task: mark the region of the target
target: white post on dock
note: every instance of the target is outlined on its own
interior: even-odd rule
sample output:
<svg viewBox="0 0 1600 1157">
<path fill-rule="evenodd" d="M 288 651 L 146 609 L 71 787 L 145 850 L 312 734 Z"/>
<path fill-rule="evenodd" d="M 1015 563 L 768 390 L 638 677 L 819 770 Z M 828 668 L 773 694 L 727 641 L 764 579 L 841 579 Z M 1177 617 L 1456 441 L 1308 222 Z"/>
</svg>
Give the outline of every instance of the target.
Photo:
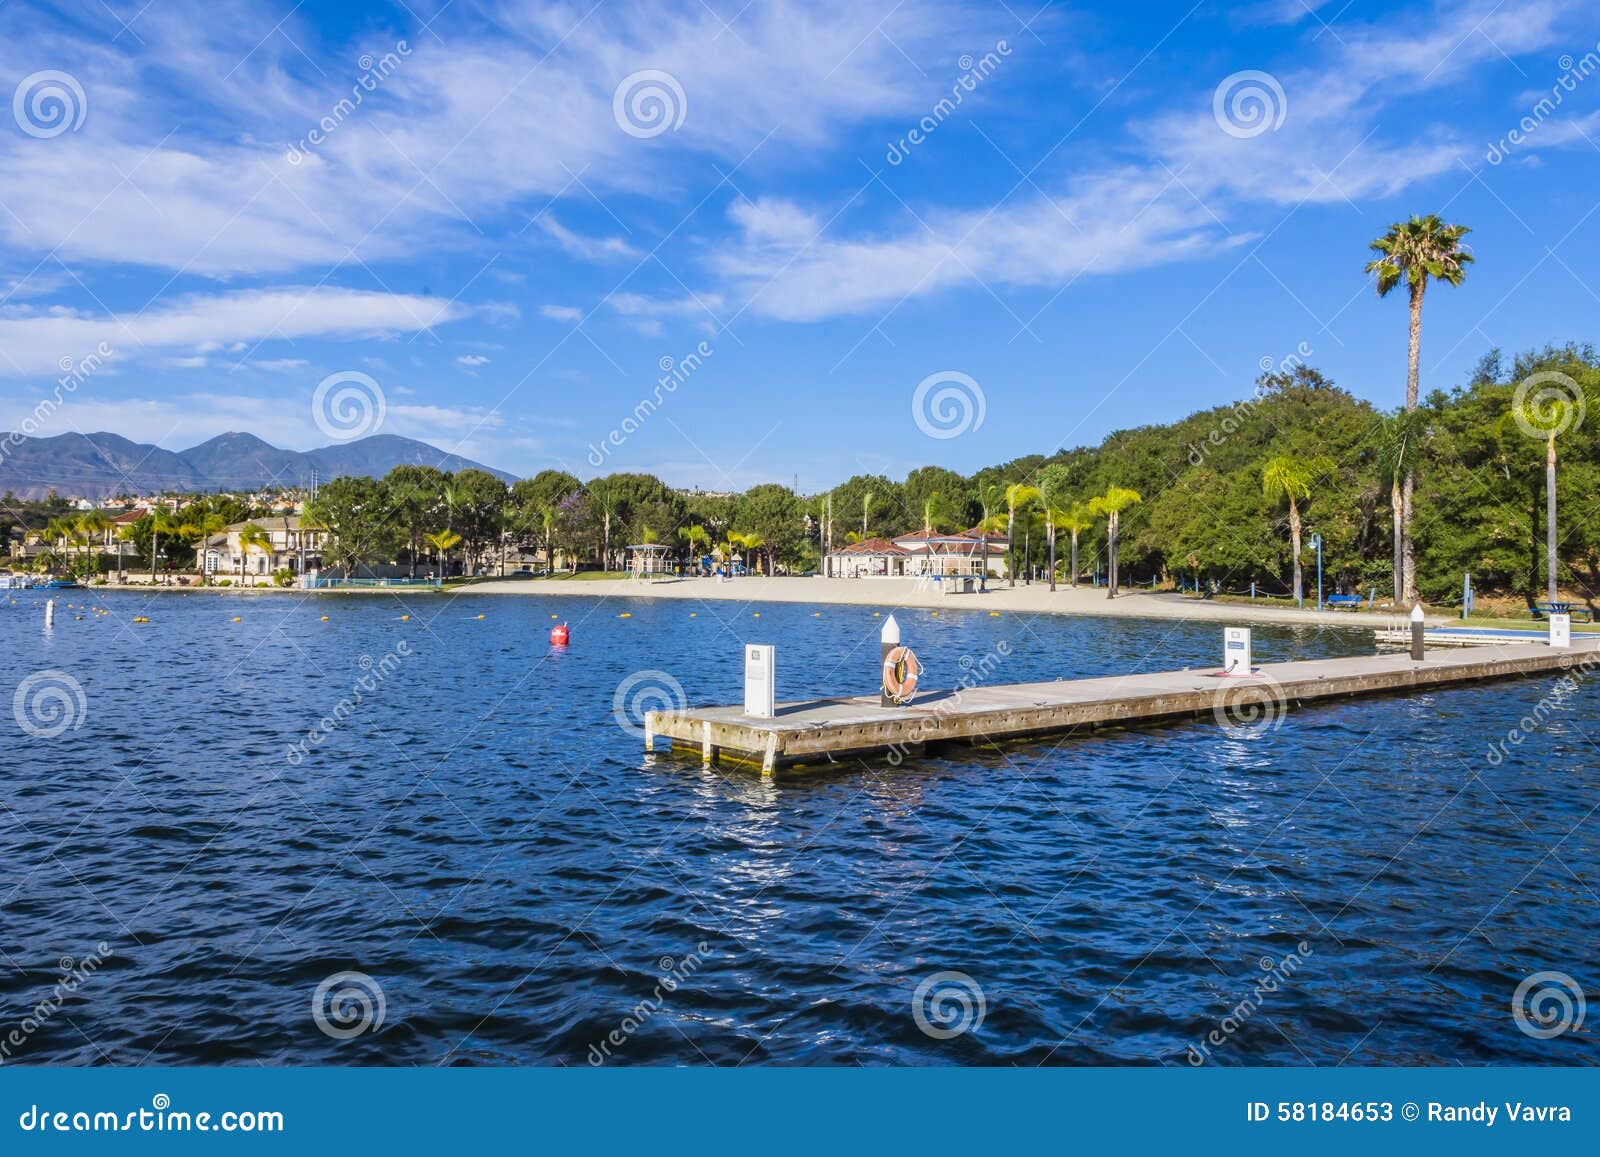
<svg viewBox="0 0 1600 1157">
<path fill-rule="evenodd" d="M 44 624 L 47 629 L 53 627 L 53 622 L 55 610 L 55 600 L 52 598 L 47 600 L 45 607 L 45 622 Z"/>
<path fill-rule="evenodd" d="M 775 713 L 775 645 L 745 645 L 744 713 L 750 717 L 771 718 Z"/>
<path fill-rule="evenodd" d="M 1558 648 L 1571 648 L 1571 617 L 1569 613 L 1553 613 L 1548 616 L 1549 647 Z"/>
<path fill-rule="evenodd" d="M 1415 604 L 1410 616 L 1410 628 L 1411 632 L 1410 647 L 1410 656 L 1413 661 L 1421 661 L 1425 659 L 1424 644 L 1425 616 L 1420 604 Z"/>
<path fill-rule="evenodd" d="M 1240 627 L 1225 627 L 1224 675 L 1249 675 L 1252 671 L 1252 633 L 1250 628 Z"/>
<path fill-rule="evenodd" d="M 890 652 L 900 644 L 900 631 L 896 620 L 891 613 L 884 624 L 880 634 L 880 658 L 883 665 L 880 669 L 880 705 L 886 707 L 896 705 L 883 681 L 883 667 L 887 666 Z"/>
</svg>

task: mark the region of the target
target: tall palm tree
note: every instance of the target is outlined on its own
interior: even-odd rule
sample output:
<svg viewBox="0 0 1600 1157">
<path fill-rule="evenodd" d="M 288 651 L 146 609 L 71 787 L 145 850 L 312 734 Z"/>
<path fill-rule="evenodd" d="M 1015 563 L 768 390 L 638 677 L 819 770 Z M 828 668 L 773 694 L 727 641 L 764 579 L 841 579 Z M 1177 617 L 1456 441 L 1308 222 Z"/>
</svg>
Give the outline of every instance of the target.
<svg viewBox="0 0 1600 1157">
<path fill-rule="evenodd" d="M 156 562 L 158 554 L 159 538 L 162 533 L 172 534 L 178 532 L 181 522 L 175 513 L 164 506 L 158 505 L 150 514 L 152 521 L 151 580 L 152 585 L 156 582 L 157 568 Z"/>
<path fill-rule="evenodd" d="M 270 552 L 271 540 L 267 532 L 258 524 L 251 522 L 241 527 L 238 535 L 241 560 L 240 583 L 244 586 L 244 579 L 248 571 L 248 562 L 250 551 L 254 549 Z"/>
<path fill-rule="evenodd" d="M 1115 598 L 1118 590 L 1118 556 L 1120 536 L 1120 515 L 1128 507 L 1143 500 L 1141 494 L 1130 488 L 1111 486 L 1106 493 L 1091 500 L 1088 507 L 1093 513 L 1106 518 L 1108 523 L 1108 598 Z"/>
<path fill-rule="evenodd" d="M 1309 500 L 1312 483 L 1333 469 L 1333 462 L 1325 457 L 1301 459 L 1281 454 L 1269 460 L 1262 470 L 1262 485 L 1264 494 L 1275 503 L 1287 497 L 1292 558 L 1293 594 L 1298 605 L 1303 599 L 1303 583 L 1301 553 L 1301 523 L 1298 501 Z"/>
<path fill-rule="evenodd" d="M 708 531 L 702 526 L 695 523 L 681 528 L 676 532 L 679 539 L 685 543 L 694 559 L 698 559 L 701 551 L 710 546 L 711 537 Z"/>
<path fill-rule="evenodd" d="M 863 492 L 862 505 L 862 523 L 861 540 L 865 540 L 868 536 L 868 520 L 870 508 L 875 496 L 870 490 Z"/>
<path fill-rule="evenodd" d="M 1092 528 L 1097 517 L 1089 504 L 1077 503 L 1064 512 L 1058 510 L 1054 512 L 1056 528 L 1068 531 L 1070 535 L 1070 561 L 1071 571 L 1069 581 L 1070 586 L 1074 588 L 1078 587 L 1079 561 L 1079 537 L 1082 532 Z"/>
<path fill-rule="evenodd" d="M 1381 479 L 1389 485 L 1392 517 L 1392 552 L 1393 590 L 1396 607 L 1400 606 L 1404 597 L 1403 560 L 1402 488 L 1405 477 L 1414 472 L 1414 465 L 1421 446 L 1423 430 L 1422 412 L 1400 409 L 1386 418 L 1379 432 L 1377 462 Z"/>
<path fill-rule="evenodd" d="M 1024 483 L 1014 483 L 1005 487 L 1004 498 L 1007 510 L 1007 586 L 1015 588 L 1014 543 L 1015 516 L 1017 509 L 1039 500 L 1041 495 L 1037 487 Z"/>
<path fill-rule="evenodd" d="M 1376 291 L 1383 298 L 1404 281 L 1408 289 L 1409 307 L 1408 374 L 1405 410 L 1416 411 L 1419 399 L 1421 307 L 1427 285 L 1431 279 L 1453 286 L 1460 284 L 1474 258 L 1460 242 L 1469 229 L 1465 226 L 1445 224 L 1435 213 L 1392 224 L 1386 234 L 1370 243 L 1369 248 L 1380 255 L 1366 264 L 1365 272 L 1376 275 Z M 1412 502 L 1415 485 L 1414 469 L 1407 467 L 1401 489 L 1402 571 L 1403 601 L 1416 601 L 1414 548 L 1411 537 Z"/>
<path fill-rule="evenodd" d="M 1037 483 L 1043 505 L 1047 537 L 1048 563 L 1050 590 L 1056 591 L 1056 557 L 1055 552 L 1056 536 L 1059 520 L 1067 517 L 1068 491 L 1071 476 L 1063 465 L 1058 463 L 1047 466 L 1039 472 Z"/>
</svg>

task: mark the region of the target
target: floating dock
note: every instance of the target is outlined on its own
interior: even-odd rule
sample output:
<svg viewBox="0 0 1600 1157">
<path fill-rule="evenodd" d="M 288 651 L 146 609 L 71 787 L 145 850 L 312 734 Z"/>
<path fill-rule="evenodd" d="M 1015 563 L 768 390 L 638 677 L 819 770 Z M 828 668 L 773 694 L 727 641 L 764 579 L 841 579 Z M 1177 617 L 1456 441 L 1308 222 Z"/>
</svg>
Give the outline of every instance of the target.
<svg viewBox="0 0 1600 1157">
<path fill-rule="evenodd" d="M 785 766 L 833 763 L 848 757 L 916 758 L 944 745 L 985 746 L 1009 740 L 1194 717 L 1254 728 L 1294 705 L 1356 696 L 1431 690 L 1472 683 L 1600 667 L 1600 638 L 1574 636 L 1570 650 L 1539 642 L 1456 647 L 1415 662 L 1407 655 L 1386 654 L 1259 665 L 1250 676 L 1221 676 L 1207 669 L 928 691 L 905 707 L 882 707 L 876 695 L 781 703 L 772 718 L 752 717 L 736 706 L 649 712 L 645 719 L 647 750 L 657 737 L 671 738 L 674 750 L 696 753 L 709 764 L 724 759 L 759 767 L 766 776 Z"/>
</svg>

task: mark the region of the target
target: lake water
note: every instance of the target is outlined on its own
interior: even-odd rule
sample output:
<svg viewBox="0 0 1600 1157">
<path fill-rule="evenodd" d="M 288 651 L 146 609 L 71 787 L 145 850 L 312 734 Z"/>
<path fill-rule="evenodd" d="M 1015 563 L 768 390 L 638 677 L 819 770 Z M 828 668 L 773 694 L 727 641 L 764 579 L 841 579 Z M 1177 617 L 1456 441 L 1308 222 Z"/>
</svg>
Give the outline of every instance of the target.
<svg viewBox="0 0 1600 1157">
<path fill-rule="evenodd" d="M 1543 971 L 1595 985 L 1600 869 L 1598 710 L 1590 690 L 1552 697 L 1549 679 L 1302 709 L 1263 729 L 1196 723 L 1060 739 L 893 766 L 858 762 L 776 780 L 643 751 L 614 710 L 678 691 L 693 705 L 739 700 L 741 642 L 776 643 L 780 698 L 874 690 L 879 626 L 869 608 L 472 596 L 134 595 L 61 592 L 55 629 L 44 632 L 40 594 L 0 598 L 0 634 L 13 704 L 0 813 L 0 1059 L 12 1064 L 1190 1064 L 1203 1054 L 1219 1064 L 1600 1063 L 1593 1023 L 1544 1040 L 1521 1030 L 1511 1008 L 1519 982 Z M 1220 628 L 1203 624 L 909 610 L 896 615 L 937 688 L 976 670 L 1003 682 L 1217 664 Z M 1371 634 L 1347 629 L 1257 629 L 1257 660 L 1368 653 Z M 1539 726 L 1494 761 L 1485 752 L 1544 698 Z M 547 647 L 553 614 L 573 625 L 570 649 Z"/>
</svg>

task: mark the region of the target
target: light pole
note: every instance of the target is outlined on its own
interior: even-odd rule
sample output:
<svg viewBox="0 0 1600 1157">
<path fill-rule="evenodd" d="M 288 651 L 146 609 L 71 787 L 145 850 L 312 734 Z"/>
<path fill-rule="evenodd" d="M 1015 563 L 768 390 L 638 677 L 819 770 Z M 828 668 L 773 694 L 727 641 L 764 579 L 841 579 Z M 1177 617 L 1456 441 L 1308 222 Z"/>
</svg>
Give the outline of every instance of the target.
<svg viewBox="0 0 1600 1157">
<path fill-rule="evenodd" d="M 1313 533 L 1313 543 L 1317 556 L 1317 609 L 1320 613 L 1323 609 L 1322 547 L 1322 539 L 1320 533 Z"/>
</svg>

